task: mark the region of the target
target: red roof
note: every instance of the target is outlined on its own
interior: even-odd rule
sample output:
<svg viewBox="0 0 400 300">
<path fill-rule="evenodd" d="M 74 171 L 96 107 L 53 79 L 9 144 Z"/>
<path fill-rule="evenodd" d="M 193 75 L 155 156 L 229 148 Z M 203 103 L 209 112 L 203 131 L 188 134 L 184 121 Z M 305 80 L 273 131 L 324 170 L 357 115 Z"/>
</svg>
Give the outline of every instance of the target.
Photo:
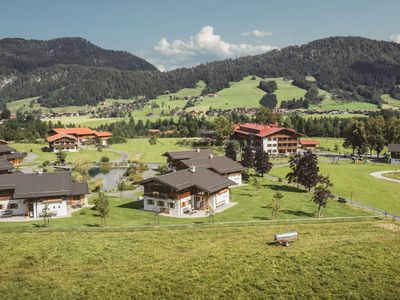
<svg viewBox="0 0 400 300">
<path fill-rule="evenodd" d="M 280 127 L 276 124 L 272 124 L 268 125 L 264 124 L 246 123 L 242 124 L 236 124 L 234 127 L 235 132 L 246 135 L 253 135 L 261 137 L 265 137 L 271 135 L 280 131 L 286 130 L 296 134 L 298 133 L 293 129 L 289 128 Z"/>
<path fill-rule="evenodd" d="M 99 132 L 95 131 L 94 134 L 98 137 L 108 137 L 112 136 L 112 133 L 107 131 L 105 132 Z"/>
<path fill-rule="evenodd" d="M 80 135 L 94 135 L 96 131 L 93 130 L 89 128 L 81 128 L 77 127 L 79 128 L 53 128 L 52 130 L 56 132 L 57 133 L 69 134 Z"/>
<path fill-rule="evenodd" d="M 47 138 L 47 141 L 50 142 L 66 137 L 72 139 L 76 140 L 77 138 L 71 135 L 69 135 L 62 133 L 58 133 L 54 135 Z"/>
<path fill-rule="evenodd" d="M 319 141 L 315 140 L 301 140 L 300 143 L 302 145 L 307 145 L 311 146 L 314 145 L 319 145 L 320 143 Z"/>
</svg>

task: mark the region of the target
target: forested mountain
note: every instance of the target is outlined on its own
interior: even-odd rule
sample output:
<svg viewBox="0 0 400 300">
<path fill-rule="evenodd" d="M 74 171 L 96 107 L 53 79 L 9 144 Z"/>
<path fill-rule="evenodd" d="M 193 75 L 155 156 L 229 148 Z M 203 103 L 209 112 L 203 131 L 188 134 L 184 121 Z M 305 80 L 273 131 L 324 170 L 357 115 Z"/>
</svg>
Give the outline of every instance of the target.
<svg viewBox="0 0 400 300">
<path fill-rule="evenodd" d="M 238 81 L 249 75 L 257 75 L 263 77 L 285 77 L 293 79 L 300 85 L 307 85 L 306 76 L 311 75 L 315 77 L 317 85 L 321 88 L 355 100 L 379 103 L 381 93 L 397 94 L 400 81 L 400 45 L 392 42 L 378 41 L 360 37 L 332 37 L 311 42 L 301 46 L 292 46 L 260 55 L 231 59 L 204 64 L 191 68 L 183 68 L 164 73 L 156 71 L 136 71 L 118 70 L 116 66 L 96 67 L 84 65 L 66 65 L 62 63 L 48 67 L 43 66 L 29 71 L 20 71 L 12 76 L 8 73 L 0 75 L 8 80 L 0 91 L 0 99 L 11 100 L 41 95 L 40 102 L 49 107 L 74 104 L 79 105 L 96 103 L 107 97 L 124 98 L 139 96 L 153 97 L 166 91 L 173 92 L 185 87 L 194 87 L 199 80 L 203 80 L 207 85 L 202 93 L 214 92 L 229 86 L 229 82 Z"/>
<path fill-rule="evenodd" d="M 33 71 L 39 68 L 48 68 L 59 64 L 104 67 L 109 67 L 121 70 L 140 71 L 148 70 L 153 71 L 157 69 L 155 67 L 143 59 L 123 51 L 106 50 L 99 47 L 82 38 L 74 37 L 72 38 L 60 38 L 46 41 L 36 40 L 28 40 L 16 38 L 9 38 L 0 40 L 0 74 L 7 75 L 18 73 L 25 73 Z"/>
</svg>

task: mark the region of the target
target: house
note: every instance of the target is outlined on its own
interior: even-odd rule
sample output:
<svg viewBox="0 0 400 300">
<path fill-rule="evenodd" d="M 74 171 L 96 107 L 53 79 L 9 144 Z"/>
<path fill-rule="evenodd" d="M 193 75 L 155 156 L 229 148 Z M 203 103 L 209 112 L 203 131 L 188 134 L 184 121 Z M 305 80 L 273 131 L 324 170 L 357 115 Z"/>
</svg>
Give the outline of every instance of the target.
<svg viewBox="0 0 400 300">
<path fill-rule="evenodd" d="M 391 158 L 390 163 L 393 164 L 400 164 L 400 144 L 389 144 L 388 146 L 388 150 L 391 154 L 390 156 Z"/>
<path fill-rule="evenodd" d="M 316 148 L 320 143 L 319 141 L 315 140 L 301 140 L 300 143 L 301 148 L 303 151 L 307 151 L 309 150 L 313 152 L 314 152 Z"/>
<path fill-rule="evenodd" d="M 189 159 L 181 161 L 181 166 L 185 166 L 185 168 L 189 168 L 193 166 L 197 168 L 199 167 L 208 169 L 220 175 L 229 179 L 237 184 L 242 184 L 242 172 L 244 169 L 242 165 L 236 162 L 225 156 L 219 156 L 209 155 L 209 157 L 205 158 Z"/>
<path fill-rule="evenodd" d="M 21 215 L 33 218 L 41 217 L 41 213 L 47 203 L 49 210 L 57 216 L 68 216 L 67 205 L 84 205 L 85 199 L 85 195 L 89 194 L 87 183 L 73 183 L 71 177 L 71 172 L 55 172 L 53 173 L 31 174 L 17 173 L 5 175 L 0 175 L 0 215 Z"/>
<path fill-rule="evenodd" d="M 229 192 L 229 187 L 236 183 L 206 168 L 192 166 L 192 167 L 174 172 L 151 178 L 139 182 L 144 188 L 144 210 L 153 211 L 157 211 L 174 216 L 181 216 L 196 210 L 216 209 L 218 207 L 228 204 L 230 199 Z"/>
<path fill-rule="evenodd" d="M 174 151 L 170 152 L 166 152 L 162 155 L 166 157 L 167 157 L 167 163 L 170 169 L 182 169 L 188 167 L 184 165 L 183 166 L 182 161 L 189 159 L 202 159 L 207 158 L 211 155 L 215 155 L 215 154 L 212 150 L 208 149 L 202 149 L 199 148 L 192 150 Z"/>
<path fill-rule="evenodd" d="M 13 164 L 6 159 L 0 159 L 0 175 L 3 174 L 7 174 L 11 173 L 11 172 L 14 168 Z"/>
<path fill-rule="evenodd" d="M 26 157 L 27 154 L 26 153 L 22 153 L 11 147 L 5 144 L 0 144 L 0 159 L 4 159 L 11 163 L 15 168 L 15 166 L 19 166 L 22 164 L 24 157 Z"/>
<path fill-rule="evenodd" d="M 112 136 L 112 132 L 101 132 L 93 130 L 89 128 L 82 128 L 54 128 L 48 132 L 49 138 L 48 136 L 49 148 L 55 152 L 61 149 L 65 148 L 65 151 L 76 151 L 79 146 L 93 144 L 105 146 L 108 144 L 108 139 Z M 70 137 L 77 138 L 74 140 Z M 61 147 L 65 145 L 66 147 Z"/>
<path fill-rule="evenodd" d="M 293 129 L 280 127 L 276 124 L 272 124 L 268 125 L 264 124 L 246 123 L 242 124 L 236 124 L 234 127 L 234 139 L 235 139 L 243 143 L 245 141 L 252 144 L 255 149 L 260 148 L 269 154 L 275 155 L 282 154 L 293 154 L 298 152 L 299 148 L 299 142 L 300 134 Z"/>
</svg>

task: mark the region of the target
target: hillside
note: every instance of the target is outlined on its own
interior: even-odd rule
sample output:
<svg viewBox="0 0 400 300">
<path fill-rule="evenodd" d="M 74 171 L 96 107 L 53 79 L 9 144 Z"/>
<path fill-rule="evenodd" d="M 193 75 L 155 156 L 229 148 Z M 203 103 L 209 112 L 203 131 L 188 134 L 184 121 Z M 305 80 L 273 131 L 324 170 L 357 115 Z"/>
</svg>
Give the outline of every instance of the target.
<svg viewBox="0 0 400 300">
<path fill-rule="evenodd" d="M 9 38 L 0 40 L 0 74 L 7 75 L 18 73 L 27 73 L 40 68 L 48 68 L 57 65 L 74 65 L 115 68 L 121 70 L 125 70 L 136 71 L 141 70 L 156 71 L 155 67 L 143 59 L 123 51 L 106 50 L 99 47 L 82 38 L 60 38 L 46 41 L 38 40 L 28 40 L 16 38 Z"/>
<path fill-rule="evenodd" d="M 13 253 L 13 260 L 3 254 L 0 261 L 4 269 L 1 281 L 0 291 L 4 299 L 17 299 L 28 298 L 33 299 L 56 298 L 83 298 L 198 299 L 263 299 L 267 298 L 328 299 L 358 298 L 363 299 L 396 299 L 398 294 L 400 238 L 398 225 L 379 222 L 362 222 L 307 225 L 252 226 L 204 229 L 163 230 L 130 232 L 120 229 L 114 232 L 58 232 L 0 233 L 3 253 Z M 299 231 L 299 239 L 289 247 L 279 247 L 272 243 L 274 234 L 294 230 Z"/>
<path fill-rule="evenodd" d="M 307 76 L 312 75 L 318 87 L 329 92 L 340 93 L 342 97 L 377 104 L 381 104 L 380 93 L 391 94 L 400 82 L 400 45 L 392 42 L 379 41 L 358 37 L 332 37 L 311 42 L 301 46 L 292 46 L 258 55 L 213 62 L 190 68 L 183 68 L 164 73 L 156 71 L 129 71 L 112 68 L 77 65 L 57 65 L 47 68 L 39 68 L 15 78 L 10 78 L 0 91 L 0 98 L 8 101 L 37 96 L 41 96 L 38 101 L 44 106 L 53 107 L 71 105 L 95 104 L 106 98 L 132 98 L 138 96 L 146 96 L 149 100 L 168 91 L 176 92 L 183 88 L 194 88 L 199 81 L 203 81 L 206 85 L 201 94 L 219 91 L 230 86 L 231 82 L 238 82 L 247 76 L 254 75 L 265 78 L 282 77 L 294 79 L 298 81 L 305 80 Z"/>
</svg>

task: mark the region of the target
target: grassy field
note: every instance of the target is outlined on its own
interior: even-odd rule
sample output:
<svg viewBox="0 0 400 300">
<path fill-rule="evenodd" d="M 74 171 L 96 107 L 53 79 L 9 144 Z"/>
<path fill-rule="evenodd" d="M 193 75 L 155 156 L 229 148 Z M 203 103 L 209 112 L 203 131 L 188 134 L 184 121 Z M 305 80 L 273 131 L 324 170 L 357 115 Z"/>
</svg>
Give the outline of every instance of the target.
<svg viewBox="0 0 400 300">
<path fill-rule="evenodd" d="M 86 148 L 76 152 L 67 152 L 67 162 L 73 162 L 77 160 L 99 161 L 102 156 L 106 156 L 113 160 L 117 159 L 121 156 L 117 153 L 104 149 L 100 152 L 94 148 Z M 10 146 L 20 151 L 25 152 L 31 152 L 38 156 L 31 164 L 36 164 L 38 165 L 46 161 L 54 162 L 57 159 L 55 153 L 49 152 L 42 152 L 41 148 L 49 145 L 42 143 L 38 144 L 18 143 L 12 143 Z"/>
<path fill-rule="evenodd" d="M 391 98 L 389 94 L 384 94 L 383 93 L 382 98 L 385 104 L 384 103 L 383 108 L 390 108 L 399 109 L 400 107 L 400 100 L 398 100 Z"/>
<path fill-rule="evenodd" d="M 339 164 L 333 164 L 326 162 L 320 162 L 320 172 L 325 175 L 329 175 L 335 186 L 331 189 L 335 194 L 346 197 L 370 206 L 384 210 L 394 214 L 400 215 L 400 184 L 393 182 L 382 180 L 371 176 L 370 173 L 378 171 L 391 170 L 392 166 L 381 163 L 354 164 L 343 161 Z M 286 168 L 276 168 L 271 170 L 270 174 L 281 177 L 285 177 L 289 170 L 286 166 Z"/>
<path fill-rule="evenodd" d="M 177 142 L 182 140 L 182 138 L 159 138 L 156 145 L 151 145 L 148 138 L 138 138 L 136 139 L 128 139 L 127 143 L 121 144 L 116 144 L 112 145 L 112 149 L 122 150 L 128 152 L 130 160 L 139 160 L 143 162 L 150 162 L 165 163 L 167 159 L 161 155 L 168 151 L 184 150 L 191 149 L 191 147 L 177 144 Z M 212 150 L 218 151 L 214 149 Z"/>
<path fill-rule="evenodd" d="M 381 175 L 388 178 L 400 180 L 400 172 L 396 171 L 398 172 L 395 172 L 385 173 Z"/>
<path fill-rule="evenodd" d="M 354 298 L 361 299 L 397 299 L 398 293 L 400 258 L 400 237 L 398 227 L 392 224 L 377 222 L 307 225 L 259 226 L 208 229 L 170 230 L 143 232 L 87 232 L 63 233 L 57 232 L 19 233 L 0 233 L 0 243 L 3 253 L 12 253 L 12 259 L 7 255 L 1 255 L 2 273 L 0 277 L 0 292 L 3 299 L 78 299 L 98 298 L 139 299 L 259 299 L 263 298 L 332 299 Z M 272 245 L 274 233 L 297 229 L 300 239 L 287 248 Z"/>
<path fill-rule="evenodd" d="M 310 110 L 320 109 L 327 110 L 337 110 L 341 111 L 354 110 L 376 110 L 378 109 L 377 105 L 370 103 L 352 101 L 354 102 L 340 102 L 332 100 L 323 100 L 321 104 L 319 105 L 311 105 Z"/>
<path fill-rule="evenodd" d="M 271 210 L 269 206 L 276 191 L 280 191 L 285 197 L 281 200 L 281 207 L 277 217 L 279 220 L 283 220 L 305 218 L 315 218 L 316 205 L 310 201 L 312 194 L 289 186 L 285 184 L 281 184 L 272 181 L 266 178 L 260 178 L 261 188 L 258 192 L 252 186 L 248 185 L 231 189 L 231 201 L 238 204 L 222 212 L 215 215 L 215 222 L 252 221 L 267 220 L 271 219 Z M 110 196 L 110 201 L 111 209 L 107 224 L 111 227 L 126 227 L 142 225 L 151 225 L 154 221 L 154 213 L 142 210 L 143 206 L 143 201 L 133 201 L 138 198 L 121 198 L 114 196 Z M 72 218 L 55 219 L 51 221 L 52 228 L 89 227 L 99 226 L 100 222 L 97 212 L 87 207 L 83 215 L 81 212 L 76 212 Z M 341 217 L 370 216 L 367 212 L 352 207 L 332 200 L 323 212 L 323 217 Z M 176 218 L 164 216 L 160 216 L 160 224 L 178 224 L 200 222 L 208 222 L 208 217 L 198 218 Z M 44 221 L 36 220 L 38 221 L 13 223 L 8 222 L 4 223 L 0 222 L 0 231 L 11 227 L 28 228 L 34 228 L 41 225 Z"/>
</svg>

